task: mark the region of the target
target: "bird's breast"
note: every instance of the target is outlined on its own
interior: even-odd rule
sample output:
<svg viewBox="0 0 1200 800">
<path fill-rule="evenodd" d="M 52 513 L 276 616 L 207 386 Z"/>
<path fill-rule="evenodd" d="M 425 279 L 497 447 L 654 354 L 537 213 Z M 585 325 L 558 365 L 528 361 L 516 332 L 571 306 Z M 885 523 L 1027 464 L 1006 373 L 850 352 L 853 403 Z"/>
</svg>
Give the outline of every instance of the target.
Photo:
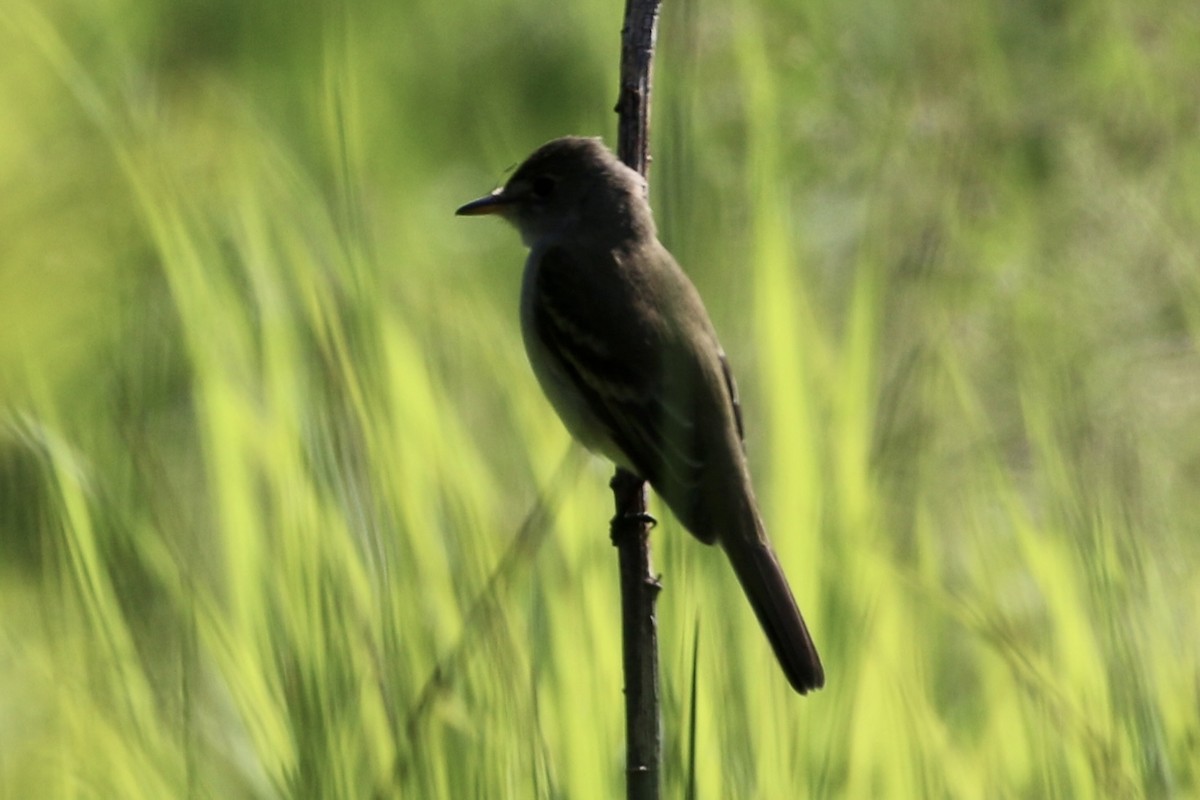
<svg viewBox="0 0 1200 800">
<path fill-rule="evenodd" d="M 535 246 L 528 257 L 523 275 L 520 297 L 520 315 L 522 335 L 530 365 L 544 393 L 570 434 L 588 449 L 628 469 L 633 469 L 613 443 L 606 428 L 598 418 L 565 366 L 544 341 L 537 322 L 538 283 L 544 249 Z"/>
</svg>

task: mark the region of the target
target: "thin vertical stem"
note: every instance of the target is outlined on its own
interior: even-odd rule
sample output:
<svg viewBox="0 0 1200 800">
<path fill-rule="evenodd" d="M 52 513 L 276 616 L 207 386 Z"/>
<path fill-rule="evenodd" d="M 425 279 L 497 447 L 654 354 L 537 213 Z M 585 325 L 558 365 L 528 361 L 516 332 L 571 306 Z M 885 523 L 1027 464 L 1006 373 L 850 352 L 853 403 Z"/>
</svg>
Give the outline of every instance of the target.
<svg viewBox="0 0 1200 800">
<path fill-rule="evenodd" d="M 611 525 L 612 542 L 618 548 L 622 602 L 623 666 L 625 679 L 627 799 L 632 800 L 656 800 L 660 797 L 662 743 L 657 632 L 655 603 L 661 587 L 652 569 L 649 533 L 654 522 L 647 512 L 645 482 L 638 476 L 619 468 L 611 481 L 616 513 Z M 615 110 L 619 116 L 617 152 L 622 161 L 646 177 L 650 163 L 649 135 L 652 65 L 661 0 L 627 0 L 622 35 L 619 96 Z"/>
</svg>

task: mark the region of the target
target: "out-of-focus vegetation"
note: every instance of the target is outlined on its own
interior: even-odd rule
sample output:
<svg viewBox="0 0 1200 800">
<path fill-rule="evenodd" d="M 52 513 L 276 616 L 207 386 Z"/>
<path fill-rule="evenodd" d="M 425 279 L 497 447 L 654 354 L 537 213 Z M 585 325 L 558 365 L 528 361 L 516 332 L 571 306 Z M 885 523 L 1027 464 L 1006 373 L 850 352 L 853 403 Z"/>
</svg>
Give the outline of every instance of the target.
<svg viewBox="0 0 1200 800">
<path fill-rule="evenodd" d="M 524 363 L 514 311 L 522 248 L 502 225 L 451 217 L 540 142 L 563 133 L 612 134 L 621 2 L 454 3 L 443 0 L 285 5 L 224 0 L 7 0 L 0 9 L 0 766 L 0 796 L 29 797 L 617 797 L 623 783 L 618 623 L 605 466 L 575 459 Z M 947 3 L 938 0 L 684 3 L 666 3 L 657 68 L 652 185 L 662 236 L 701 286 L 741 381 L 753 465 L 773 536 L 827 662 L 828 688 L 805 699 L 790 694 L 724 562 L 666 518 L 658 530 L 668 797 L 684 790 L 687 722 L 696 714 L 699 797 L 1190 797 L 1200 792 L 1200 55 L 1200 6 L 1186 0 Z M 699 705 L 688 706 L 694 632 L 699 631 Z M 519 530 L 542 493 L 551 512 Z"/>
</svg>

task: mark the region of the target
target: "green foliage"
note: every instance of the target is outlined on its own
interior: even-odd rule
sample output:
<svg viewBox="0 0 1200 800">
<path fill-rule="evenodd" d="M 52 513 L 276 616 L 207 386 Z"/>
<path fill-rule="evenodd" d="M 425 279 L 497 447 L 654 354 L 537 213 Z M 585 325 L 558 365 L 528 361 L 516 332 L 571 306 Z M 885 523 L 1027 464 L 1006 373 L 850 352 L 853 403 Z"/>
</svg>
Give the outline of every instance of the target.
<svg viewBox="0 0 1200 800">
<path fill-rule="evenodd" d="M 560 133 L 611 133 L 621 3 L 261 3 L 7 0 L 0 14 L 0 574 L 0 797 L 616 797 L 622 792 L 622 728 L 615 561 L 607 540 L 606 467 L 575 457 L 524 363 L 514 309 L 522 252 L 511 230 L 450 215 L 539 143 Z M 829 687 L 805 699 L 790 694 L 726 565 L 667 518 L 657 531 L 668 797 L 687 786 L 692 651 L 698 629 L 697 797 L 1187 797 L 1200 793 L 1200 492 L 1200 94 L 1200 17 L 1185 1 L 954 4 L 932 0 L 778 3 L 667 4 L 659 45 L 652 184 L 663 237 L 700 284 L 740 378 L 753 466 L 772 533 L 826 661 Z"/>
</svg>

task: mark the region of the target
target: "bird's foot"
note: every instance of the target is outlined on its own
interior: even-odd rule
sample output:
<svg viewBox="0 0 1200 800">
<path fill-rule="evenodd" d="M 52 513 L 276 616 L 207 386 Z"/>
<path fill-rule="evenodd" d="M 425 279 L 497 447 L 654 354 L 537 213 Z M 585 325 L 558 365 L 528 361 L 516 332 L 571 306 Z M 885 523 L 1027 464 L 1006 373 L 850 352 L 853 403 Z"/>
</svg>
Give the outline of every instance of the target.
<svg viewBox="0 0 1200 800">
<path fill-rule="evenodd" d="M 658 520 L 648 512 L 637 512 L 635 513 L 622 515 L 622 518 L 630 524 L 637 524 L 645 526 L 648 530 L 657 527 Z"/>
<path fill-rule="evenodd" d="M 611 537 L 614 545 L 619 546 L 633 537 L 645 537 L 651 529 L 657 525 L 657 520 L 646 511 L 646 485 L 643 479 L 627 470 L 618 468 L 610 482 L 617 511 L 610 524 Z"/>
<path fill-rule="evenodd" d="M 610 523 L 611 537 L 615 546 L 619 544 L 623 538 L 633 536 L 644 535 L 659 524 L 657 519 L 647 512 L 635 512 L 633 513 L 620 513 L 613 517 Z"/>
</svg>

